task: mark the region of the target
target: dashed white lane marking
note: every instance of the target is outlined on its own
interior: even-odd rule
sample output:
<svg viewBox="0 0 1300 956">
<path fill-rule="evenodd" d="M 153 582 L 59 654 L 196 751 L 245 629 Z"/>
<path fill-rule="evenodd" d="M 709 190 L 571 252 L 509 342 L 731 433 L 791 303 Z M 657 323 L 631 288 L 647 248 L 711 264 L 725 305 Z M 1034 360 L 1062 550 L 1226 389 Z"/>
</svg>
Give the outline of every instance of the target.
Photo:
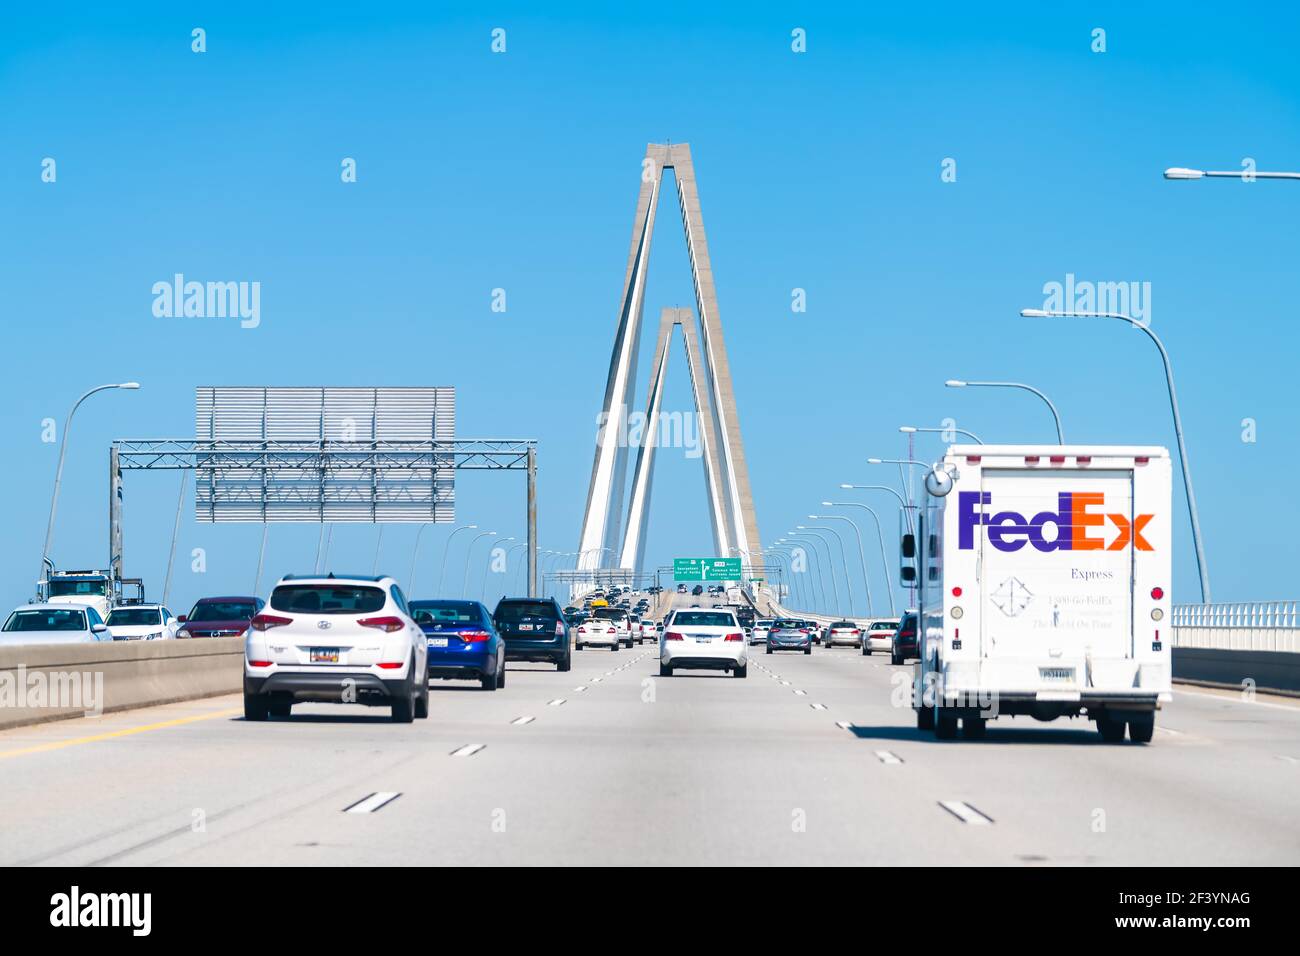
<svg viewBox="0 0 1300 956">
<path fill-rule="evenodd" d="M 522 725 L 527 724 L 535 720 L 535 717 L 531 716 L 522 716 L 511 721 L 511 725 Z"/>
<path fill-rule="evenodd" d="M 1171 735 L 1178 736 L 1182 736 L 1183 732 L 1169 728 L 1157 726 L 1155 729 L 1160 732 Z"/>
<path fill-rule="evenodd" d="M 592 683 L 598 683 L 603 681 L 603 677 L 594 677 L 596 678 L 592 678 Z"/>
<path fill-rule="evenodd" d="M 852 723 L 845 721 L 837 721 L 836 724 L 837 727 L 844 730 L 848 730 L 852 728 Z"/>
<path fill-rule="evenodd" d="M 486 744 L 467 744 L 450 753 L 453 757 L 466 757 L 471 756 L 479 752 L 485 748 Z"/>
<path fill-rule="evenodd" d="M 806 696 L 807 691 L 797 689 L 792 692 L 796 695 L 801 696 Z"/>
<path fill-rule="evenodd" d="M 1287 755 L 1278 755 L 1277 759 L 1295 765 L 1300 765 L 1300 758 Z"/>
<path fill-rule="evenodd" d="M 352 813 L 373 813 L 394 800 L 400 796 L 400 792 L 374 792 L 345 808 L 343 812 Z"/>
<path fill-rule="evenodd" d="M 988 825 L 994 822 L 991 818 L 963 801 L 939 801 L 940 806 L 964 823 L 972 825 Z"/>
<path fill-rule="evenodd" d="M 791 681 L 785 680 L 781 680 L 780 683 L 784 686 L 790 686 Z"/>
<path fill-rule="evenodd" d="M 827 709 L 826 705 L 818 703 L 813 703 L 809 706 L 815 710 L 825 710 Z"/>
<path fill-rule="evenodd" d="M 548 706 L 558 706 L 563 705 L 567 700 L 563 698 L 559 698 L 548 701 Z"/>
<path fill-rule="evenodd" d="M 889 751 L 880 750 L 882 751 L 875 751 L 875 755 L 882 764 L 893 765 L 904 763 L 901 758 Z"/>
<path fill-rule="evenodd" d="M 576 693 L 579 693 L 583 692 L 588 688 L 584 685 L 580 686 L 576 687 L 572 690 Z"/>
</svg>

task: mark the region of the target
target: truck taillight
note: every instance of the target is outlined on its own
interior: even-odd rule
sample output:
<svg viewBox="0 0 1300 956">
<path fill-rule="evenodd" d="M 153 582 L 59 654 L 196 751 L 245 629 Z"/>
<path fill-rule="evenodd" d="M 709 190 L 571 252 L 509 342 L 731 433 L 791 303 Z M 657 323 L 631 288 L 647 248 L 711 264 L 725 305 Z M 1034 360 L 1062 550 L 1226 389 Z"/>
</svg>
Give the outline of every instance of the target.
<svg viewBox="0 0 1300 956">
<path fill-rule="evenodd" d="M 260 631 L 266 631 L 272 628 L 287 625 L 292 623 L 292 619 L 268 614 L 258 614 L 251 619 L 250 625 L 253 630 Z"/>
<path fill-rule="evenodd" d="M 956 597 L 960 597 L 963 592 L 962 588 L 959 586 L 954 586 L 951 590 L 952 596 Z"/>
<path fill-rule="evenodd" d="M 1161 600 L 1164 596 L 1164 592 L 1162 588 L 1157 586 L 1152 589 L 1150 593 L 1153 600 Z"/>
</svg>

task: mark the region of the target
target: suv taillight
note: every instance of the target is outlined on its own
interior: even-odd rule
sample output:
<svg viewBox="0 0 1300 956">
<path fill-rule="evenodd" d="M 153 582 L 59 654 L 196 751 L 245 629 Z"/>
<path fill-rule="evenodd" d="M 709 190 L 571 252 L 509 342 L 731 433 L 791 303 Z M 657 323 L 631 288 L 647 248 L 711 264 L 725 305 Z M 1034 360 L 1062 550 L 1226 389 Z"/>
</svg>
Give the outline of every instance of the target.
<svg viewBox="0 0 1300 956">
<path fill-rule="evenodd" d="M 260 631 L 266 631 L 275 627 L 287 625 L 292 623 L 292 619 L 268 614 L 258 614 L 251 619 L 250 625 L 253 630 Z"/>
<path fill-rule="evenodd" d="M 564 626 L 562 622 L 557 620 L 555 627 L 555 632 L 554 632 L 556 636 L 562 636 L 564 633 Z"/>
<path fill-rule="evenodd" d="M 401 630 L 406 626 L 400 618 L 393 616 L 382 616 L 380 617 L 358 619 L 357 623 L 362 626 L 366 627 L 379 629 L 389 633 Z"/>
</svg>

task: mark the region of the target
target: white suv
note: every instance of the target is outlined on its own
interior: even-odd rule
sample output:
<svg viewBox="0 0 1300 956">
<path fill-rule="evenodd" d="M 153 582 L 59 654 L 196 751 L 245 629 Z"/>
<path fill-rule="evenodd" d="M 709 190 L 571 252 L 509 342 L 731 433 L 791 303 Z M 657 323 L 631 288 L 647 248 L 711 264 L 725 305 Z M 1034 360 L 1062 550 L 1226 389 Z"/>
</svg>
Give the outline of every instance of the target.
<svg viewBox="0 0 1300 956">
<path fill-rule="evenodd" d="M 405 723 L 428 716 L 429 692 L 426 671 L 427 644 L 424 633 L 411 617 L 402 592 L 392 577 L 327 576 L 285 576 L 276 585 L 265 608 L 251 620 L 246 639 L 244 682 L 245 719 L 260 721 L 270 716 L 287 717 L 294 702 L 314 701 L 390 705 L 394 722 Z"/>
<path fill-rule="evenodd" d="M 743 629 L 731 610 L 693 608 L 676 610 L 667 622 L 660 643 L 660 677 L 672 676 L 674 669 L 705 669 L 724 670 L 739 678 L 747 677 L 746 643 Z"/>
</svg>

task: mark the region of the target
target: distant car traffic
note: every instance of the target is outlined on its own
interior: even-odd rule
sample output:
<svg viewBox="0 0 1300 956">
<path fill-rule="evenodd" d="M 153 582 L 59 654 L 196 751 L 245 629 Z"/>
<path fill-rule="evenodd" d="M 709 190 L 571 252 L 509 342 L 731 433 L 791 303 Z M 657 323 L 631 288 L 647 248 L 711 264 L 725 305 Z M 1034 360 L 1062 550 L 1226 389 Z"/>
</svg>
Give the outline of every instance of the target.
<svg viewBox="0 0 1300 956">
<path fill-rule="evenodd" d="M 815 622 L 810 620 L 802 620 L 798 623 L 809 630 L 813 643 L 821 645 L 823 633 L 821 626 Z"/>
<path fill-rule="evenodd" d="M 862 654 L 869 656 L 876 650 L 891 651 L 894 633 L 898 627 L 899 621 L 892 620 L 877 620 L 872 622 L 865 633 L 862 645 Z"/>
<path fill-rule="evenodd" d="M 908 611 L 901 619 L 898 627 L 893 636 L 891 644 L 891 663 L 897 665 L 903 664 L 909 659 L 920 659 L 920 655 L 917 634 L 917 613 Z"/>
<path fill-rule="evenodd" d="M 557 603 L 550 598 L 502 598 L 493 613 L 493 620 L 500 637 L 505 640 L 507 661 L 513 660 L 554 663 L 558 671 L 565 672 L 570 670 L 572 657 L 568 627 Z M 593 614 L 599 614 L 601 609 L 593 609 Z"/>
<path fill-rule="evenodd" d="M 691 594 L 695 596 L 699 596 L 703 594 L 703 586 L 698 584 L 691 590 Z"/>
<path fill-rule="evenodd" d="M 426 637 L 428 677 L 442 679 L 477 680 L 484 690 L 493 691 L 505 686 L 505 646 L 486 607 L 477 601 L 461 600 L 416 600 L 410 602 L 411 615 Z"/>
<path fill-rule="evenodd" d="M 250 596 L 205 597 L 196 602 L 189 614 L 178 618 L 181 625 L 175 636 L 181 639 L 214 637 L 245 636 L 252 618 L 263 610 L 265 603 L 261 598 Z"/>
<path fill-rule="evenodd" d="M 111 611 L 106 622 L 115 641 L 175 639 L 179 628 L 179 622 L 175 615 L 161 604 L 120 605 Z"/>
<path fill-rule="evenodd" d="M 84 643 L 113 640 L 111 632 L 94 607 L 84 606 L 62 602 L 24 605 L 12 611 L 0 632 L 0 643 L 7 645 Z"/>
<path fill-rule="evenodd" d="M 767 633 L 774 621 L 770 619 L 757 619 L 750 633 L 749 644 L 761 644 L 766 643 Z"/>
<path fill-rule="evenodd" d="M 800 650 L 805 654 L 811 654 L 813 637 L 805 622 L 796 620 L 784 619 L 773 621 L 767 631 L 766 638 L 766 653 L 771 654 L 779 650 Z"/>
<path fill-rule="evenodd" d="M 862 630 L 855 622 L 844 620 L 831 623 L 826 631 L 825 646 L 829 648 L 838 645 L 847 645 L 855 647 L 860 647 L 862 640 Z"/>
<path fill-rule="evenodd" d="M 244 710 L 247 721 L 264 721 L 268 716 L 289 717 L 293 704 L 305 701 L 389 705 L 393 722 L 404 723 L 428 716 L 427 645 L 423 630 L 413 621 L 405 598 L 395 580 L 387 576 L 340 576 L 332 575 L 286 576 L 273 587 L 268 607 L 251 620 L 246 643 L 244 678 Z"/>
</svg>

